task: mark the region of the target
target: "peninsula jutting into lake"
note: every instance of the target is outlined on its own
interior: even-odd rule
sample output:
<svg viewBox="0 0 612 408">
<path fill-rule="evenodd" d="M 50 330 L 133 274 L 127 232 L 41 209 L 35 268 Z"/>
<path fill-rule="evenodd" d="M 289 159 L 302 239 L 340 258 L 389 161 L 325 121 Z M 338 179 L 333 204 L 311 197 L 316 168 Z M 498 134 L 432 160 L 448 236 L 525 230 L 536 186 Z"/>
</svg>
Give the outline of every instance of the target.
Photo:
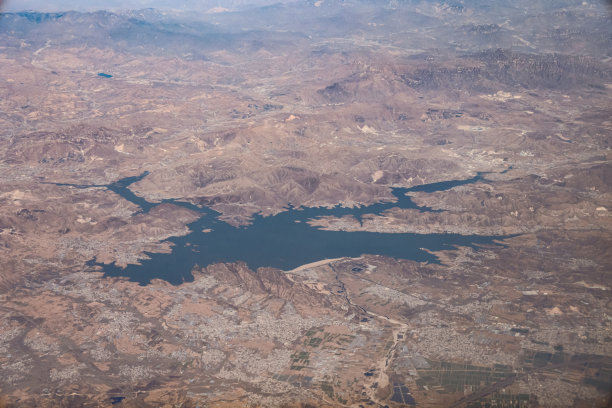
<svg viewBox="0 0 612 408">
<path fill-rule="evenodd" d="M 126 267 L 90 262 L 89 265 L 100 265 L 107 276 L 125 276 L 142 284 L 148 283 L 152 279 L 163 279 L 174 284 L 193 279 L 191 272 L 195 266 L 205 267 L 213 263 L 242 261 L 254 270 L 260 267 L 271 267 L 287 270 L 322 259 L 345 257 L 356 257 L 366 254 L 380 255 L 413 260 L 419 262 L 437 262 L 438 258 L 432 252 L 463 246 L 475 248 L 479 245 L 492 244 L 505 237 L 450 234 L 422 234 L 334 231 L 323 230 L 309 225 L 307 221 L 326 216 L 338 217 L 351 216 L 359 219 L 366 214 L 379 215 L 392 208 L 406 209 L 411 208 L 423 211 L 433 211 L 429 208 L 416 206 L 407 194 L 411 191 L 443 191 L 458 186 L 483 180 L 483 175 L 479 174 L 471 179 L 440 182 L 408 188 L 393 188 L 394 201 L 351 208 L 340 207 L 290 208 L 277 214 L 265 217 L 255 213 L 251 223 L 238 228 L 218 219 L 220 214 L 212 209 L 174 200 L 163 201 L 203 213 L 198 220 L 188 225 L 191 232 L 185 236 L 168 238 L 173 247 L 170 253 L 146 253 L 148 259 L 141 260 L 139 264 L 131 264 Z M 157 205 L 134 195 L 128 186 L 143 179 L 149 173 L 144 173 L 140 176 L 126 178 L 105 187 L 140 207 L 140 211 L 147 212 Z M 101 186 L 78 185 L 73 187 L 84 188 Z"/>
</svg>

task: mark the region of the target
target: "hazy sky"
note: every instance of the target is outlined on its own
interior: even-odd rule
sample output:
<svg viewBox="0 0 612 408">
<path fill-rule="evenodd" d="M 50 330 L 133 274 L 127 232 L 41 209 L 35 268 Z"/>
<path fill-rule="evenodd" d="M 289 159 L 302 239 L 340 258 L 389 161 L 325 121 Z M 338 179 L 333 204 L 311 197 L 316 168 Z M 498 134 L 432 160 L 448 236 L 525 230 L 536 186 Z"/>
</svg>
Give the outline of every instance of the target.
<svg viewBox="0 0 612 408">
<path fill-rule="evenodd" d="M 2 7 L 3 11 L 19 11 L 24 10 L 47 11 L 59 11 L 76 10 L 80 11 L 118 9 L 136 9 L 151 8 L 205 11 L 215 7 L 234 8 L 241 8 L 250 5 L 262 5 L 282 2 L 271 0 L 0 0 L 0 4 L 4 3 Z"/>
<path fill-rule="evenodd" d="M 163 0 L 4 0 L 4 7 L 5 11 L 29 10 L 42 11 L 89 10 L 111 9 L 118 8 L 124 9 L 159 8 L 167 8 L 172 2 Z M 173 2 L 178 8 L 187 3 L 194 3 L 194 1 L 179 1 Z"/>
<path fill-rule="evenodd" d="M 62 11 L 75 10 L 80 11 L 130 9 L 157 8 L 158 9 L 190 11 L 191 10 L 202 12 L 217 8 L 236 9 L 243 9 L 252 6 L 260 6 L 277 3 L 289 3 L 297 0 L 0 0 L 0 11 L 21 11 L 25 10 L 44 11 Z M 590 2 L 602 4 L 606 4 L 612 8 L 612 0 L 587 0 Z"/>
</svg>

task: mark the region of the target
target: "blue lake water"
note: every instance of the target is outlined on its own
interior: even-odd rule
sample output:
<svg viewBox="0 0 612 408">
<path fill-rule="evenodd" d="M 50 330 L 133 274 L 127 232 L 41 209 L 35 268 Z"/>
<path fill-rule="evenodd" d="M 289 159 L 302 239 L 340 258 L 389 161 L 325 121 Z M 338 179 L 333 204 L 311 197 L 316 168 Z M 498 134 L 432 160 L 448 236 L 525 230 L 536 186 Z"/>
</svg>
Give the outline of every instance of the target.
<svg viewBox="0 0 612 408">
<path fill-rule="evenodd" d="M 359 221 L 364 214 L 379 214 L 391 208 L 414 208 L 423 211 L 433 211 L 426 207 L 419 207 L 405 194 L 412 191 L 431 192 L 445 190 L 461 185 L 483 180 L 483 173 L 469 179 L 441 182 L 407 188 L 393 188 L 394 202 L 383 202 L 356 208 L 346 208 L 338 206 L 331 208 L 318 207 L 298 208 L 290 207 L 285 211 L 275 215 L 266 217 L 256 214 L 249 226 L 234 227 L 219 219 L 220 214 L 209 208 L 201 208 L 189 203 L 172 200 L 162 201 L 195 210 L 202 214 L 200 219 L 188 225 L 191 231 L 188 235 L 166 239 L 173 245 L 171 254 L 147 253 L 150 259 L 142 260 L 140 265 L 129 265 L 125 268 L 110 264 L 97 263 L 95 259 L 87 264 L 101 266 L 106 276 L 123 276 L 144 285 L 157 278 L 176 284 L 194 279 L 191 272 L 196 265 L 203 267 L 213 263 L 243 261 L 251 268 L 268 267 L 290 270 L 301 265 L 327 258 L 357 257 L 367 253 L 417 261 L 438 263 L 438 259 L 426 250 L 435 251 L 464 246 L 476 248 L 480 245 L 498 245 L 495 241 L 505 237 L 470 235 L 355 232 L 321 230 L 306 223 L 310 219 L 323 216 L 341 217 L 345 215 L 352 215 Z M 147 176 L 146 172 L 139 176 L 126 178 L 109 185 L 68 185 L 79 188 L 105 187 L 140 207 L 140 212 L 147 212 L 158 204 L 149 202 L 134 194 L 128 186 Z"/>
</svg>

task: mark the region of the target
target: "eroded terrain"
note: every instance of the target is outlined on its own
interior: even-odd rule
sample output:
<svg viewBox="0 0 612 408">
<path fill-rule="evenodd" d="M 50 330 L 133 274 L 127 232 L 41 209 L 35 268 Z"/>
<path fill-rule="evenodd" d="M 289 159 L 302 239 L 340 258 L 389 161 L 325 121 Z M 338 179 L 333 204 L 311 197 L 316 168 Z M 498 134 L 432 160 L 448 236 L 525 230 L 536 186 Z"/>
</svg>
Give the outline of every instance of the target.
<svg viewBox="0 0 612 408">
<path fill-rule="evenodd" d="M 4 13 L 0 19 L 0 401 L 9 406 L 151 405 L 214 406 L 499 406 L 607 406 L 612 380 L 610 303 L 612 243 L 611 93 L 612 89 L 610 13 L 600 2 L 536 1 L 483 7 L 477 2 L 302 2 L 194 16 L 159 13 L 153 10 L 124 13 Z M 323 261 L 286 271 L 263 267 L 253 272 L 243 262 L 196 266 L 192 280 L 176 286 L 157 279 L 144 286 L 125 278 L 109 278 L 88 261 L 124 266 L 173 249 L 170 237 L 185 236 L 200 213 L 166 201 L 147 212 L 104 186 L 149 171 L 129 190 L 151 202 L 176 200 L 214 209 L 230 225 L 247 227 L 255 214 L 272 215 L 293 207 L 357 207 L 395 199 L 390 189 L 470 178 L 484 171 L 479 181 L 437 191 L 410 191 L 413 202 L 431 211 L 393 207 L 381 214 L 312 218 L 309 225 L 326 230 L 504 236 L 500 244 L 435 252 L 439 264 L 367 255 Z"/>
</svg>

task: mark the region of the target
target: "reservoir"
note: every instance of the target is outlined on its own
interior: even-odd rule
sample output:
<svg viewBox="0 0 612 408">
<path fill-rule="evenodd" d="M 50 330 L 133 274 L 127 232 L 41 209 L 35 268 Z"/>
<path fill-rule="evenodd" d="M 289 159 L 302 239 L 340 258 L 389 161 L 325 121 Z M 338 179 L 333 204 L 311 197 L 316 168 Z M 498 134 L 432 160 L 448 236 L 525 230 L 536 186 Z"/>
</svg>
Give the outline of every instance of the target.
<svg viewBox="0 0 612 408">
<path fill-rule="evenodd" d="M 290 270 L 305 264 L 328 258 L 357 257 L 363 254 L 372 254 L 417 261 L 438 263 L 438 258 L 425 250 L 434 251 L 452 249 L 457 246 L 466 246 L 474 248 L 480 245 L 498 245 L 495 241 L 505 237 L 450 234 L 427 234 L 327 231 L 310 226 L 307 221 L 315 217 L 352 215 L 359 221 L 364 214 L 379 214 L 393 207 L 414 208 L 424 211 L 433 211 L 429 208 L 416 206 L 406 194 L 411 191 L 423 191 L 428 192 L 446 190 L 456 186 L 475 182 L 482 179 L 482 173 L 470 179 L 442 182 L 407 188 L 393 188 L 393 194 L 398 200 L 394 202 L 383 202 L 356 208 L 346 208 L 338 206 L 331 208 L 318 207 L 300 208 L 289 207 L 286 211 L 266 218 L 256 213 L 250 225 L 239 227 L 232 226 L 219 219 L 220 214 L 209 208 L 201 208 L 189 203 L 172 200 L 163 201 L 201 212 L 201 218 L 188 225 L 191 232 L 187 235 L 167 239 L 172 245 L 172 253 L 146 253 L 151 258 L 142 260 L 140 265 L 131 264 L 124 268 L 111 264 L 98 263 L 95 259 L 89 262 L 90 266 L 99 265 L 107 276 L 123 276 L 144 285 L 154 279 L 162 279 L 176 285 L 193 279 L 191 272 L 195 265 L 203 267 L 213 263 L 243 261 L 253 270 L 262 267 L 272 267 L 284 270 Z M 149 202 L 135 194 L 129 189 L 129 185 L 140 180 L 149 173 L 145 172 L 140 176 L 123 179 L 109 185 L 96 187 L 105 187 L 140 207 L 140 212 L 147 212 L 158 204 Z M 86 185 L 71 185 L 78 188 L 95 187 Z"/>
</svg>

